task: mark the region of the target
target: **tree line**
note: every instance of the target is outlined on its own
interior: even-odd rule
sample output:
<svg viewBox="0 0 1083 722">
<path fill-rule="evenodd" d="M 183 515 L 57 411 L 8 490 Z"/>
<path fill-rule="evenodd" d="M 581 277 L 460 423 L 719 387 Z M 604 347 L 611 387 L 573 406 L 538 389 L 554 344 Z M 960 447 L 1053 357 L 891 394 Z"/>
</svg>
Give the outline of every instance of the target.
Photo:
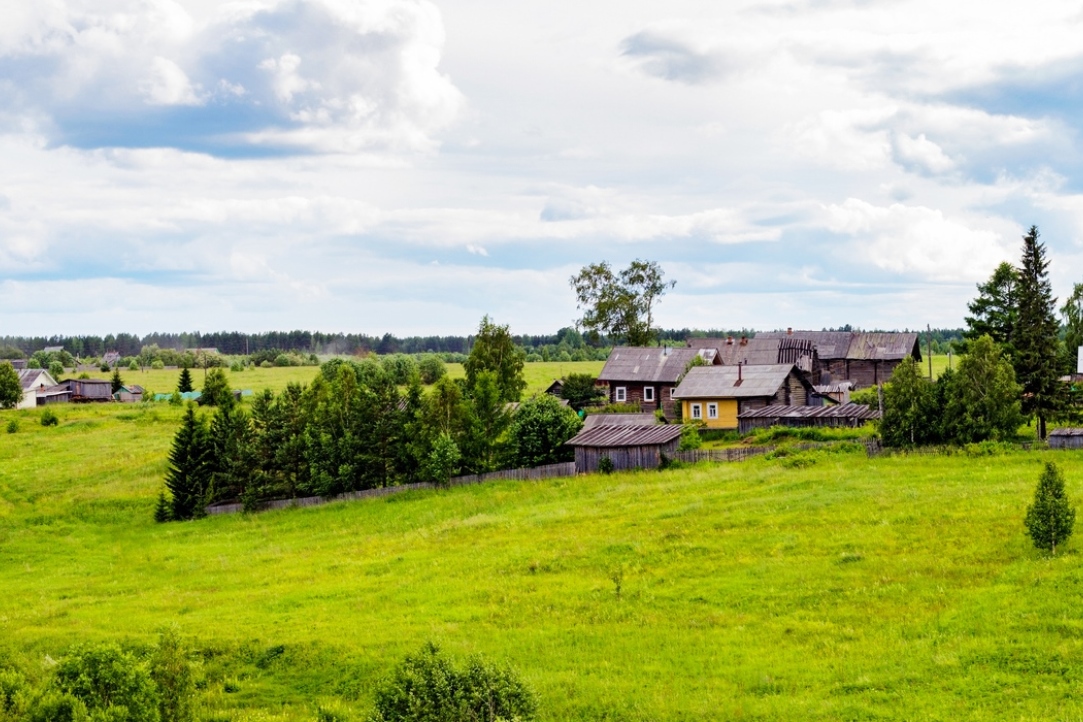
<svg viewBox="0 0 1083 722">
<path fill-rule="evenodd" d="M 264 500 L 334 494 L 422 481 L 445 483 L 457 473 L 484 473 L 503 468 L 529 467 L 569 460 L 571 451 L 562 445 L 582 427 L 578 414 L 552 396 L 540 395 L 519 404 L 525 385 L 522 374 L 525 353 L 515 345 L 507 328 L 484 318 L 465 366 L 466 379 L 439 378 L 427 393 L 423 392 L 420 375 L 414 372 L 403 389 L 386 366 L 375 359 L 335 359 L 324 364 L 311 385 L 291 384 L 278 395 L 266 390 L 255 398 L 248 412 L 236 404 L 224 383 L 225 373 L 214 373 L 216 393 L 203 395 L 217 408 L 209 419 L 190 405 L 174 438 L 165 483 L 156 511 L 157 520 L 188 519 L 201 515 L 207 504 L 237 500 L 254 509 Z"/>
</svg>

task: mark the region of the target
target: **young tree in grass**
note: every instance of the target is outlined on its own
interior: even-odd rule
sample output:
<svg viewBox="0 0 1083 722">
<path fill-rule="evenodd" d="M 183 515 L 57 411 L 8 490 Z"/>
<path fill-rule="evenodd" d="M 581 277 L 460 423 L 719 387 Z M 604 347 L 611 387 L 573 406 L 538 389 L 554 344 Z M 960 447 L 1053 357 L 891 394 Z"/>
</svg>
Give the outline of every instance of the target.
<svg viewBox="0 0 1083 722">
<path fill-rule="evenodd" d="M 516 467 L 531 467 L 573 460 L 575 451 L 563 445 L 580 431 L 583 423 L 575 411 L 564 405 L 556 398 L 547 394 L 542 394 L 522 403 L 514 414 L 508 434 L 510 463 Z"/>
<path fill-rule="evenodd" d="M 202 515 L 211 483 L 213 451 L 205 420 L 196 415 L 194 405 L 189 403 L 180 428 L 175 435 L 169 459 L 165 482 L 170 493 L 172 505 L 172 518 L 176 520 L 186 520 Z"/>
<path fill-rule="evenodd" d="M 466 385 L 469 390 L 476 385 L 478 374 L 484 371 L 490 371 L 495 373 L 501 397 L 506 402 L 518 402 L 526 385 L 523 375 L 523 368 L 525 360 L 525 352 L 516 345 L 506 325 L 502 326 L 496 324 L 486 315 L 482 320 L 469 355 L 464 364 L 466 375 Z"/>
<path fill-rule="evenodd" d="M 187 393 L 193 391 L 193 387 L 191 373 L 189 367 L 183 367 L 179 376 L 177 390 L 180 393 Z"/>
<path fill-rule="evenodd" d="M 431 481 L 440 485 L 447 485 L 452 476 L 458 474 L 461 454 L 458 446 L 448 433 L 441 433 L 434 442 L 428 457 L 422 465 L 422 473 Z"/>
<path fill-rule="evenodd" d="M 940 441 L 936 422 L 940 411 L 935 408 L 935 397 L 933 385 L 924 378 L 916 361 L 911 357 L 907 357 L 895 368 L 890 381 L 884 388 L 884 404 L 883 415 L 879 425 L 881 437 L 885 445 L 891 447 L 911 447 Z"/>
<path fill-rule="evenodd" d="M 115 367 L 111 379 L 111 393 L 115 394 L 120 391 L 124 384 L 119 371 L 119 367 Z"/>
<path fill-rule="evenodd" d="M 55 380 L 60 381 L 65 372 L 65 369 L 63 365 L 60 361 L 52 361 L 49 365 L 49 373 Z"/>
<path fill-rule="evenodd" d="M 1017 295 L 1018 313 L 1011 340 L 1017 380 L 1023 387 L 1023 413 L 1037 418 L 1039 439 L 1046 439 L 1046 420 L 1060 411 L 1064 405 L 1066 389 L 1060 381 L 1059 326 L 1055 318 L 1055 299 L 1052 295 L 1044 244 L 1038 242 L 1039 234 L 1037 226 L 1032 226 L 1024 240 Z"/>
<path fill-rule="evenodd" d="M 202 406 L 221 406 L 232 405 L 234 398 L 226 375 L 222 368 L 213 368 L 207 373 L 198 403 Z"/>
<path fill-rule="evenodd" d="M 99 646 L 77 645 L 57 665 L 53 683 L 59 692 L 78 699 L 90 714 L 90 721 L 160 722 L 158 690 L 146 666 L 133 655 L 122 650 L 113 643 Z"/>
<path fill-rule="evenodd" d="M 10 363 L 4 362 L 0 362 L 0 409 L 11 409 L 17 407 L 22 400 L 23 396 L 23 391 L 18 373 Z"/>
<path fill-rule="evenodd" d="M 1055 555 L 1057 544 L 1066 541 L 1074 531 L 1075 509 L 1070 505 L 1066 495 L 1063 475 L 1055 464 L 1047 462 L 1035 492 L 1034 502 L 1027 510 L 1025 524 L 1036 547 L 1048 550 Z"/>
</svg>

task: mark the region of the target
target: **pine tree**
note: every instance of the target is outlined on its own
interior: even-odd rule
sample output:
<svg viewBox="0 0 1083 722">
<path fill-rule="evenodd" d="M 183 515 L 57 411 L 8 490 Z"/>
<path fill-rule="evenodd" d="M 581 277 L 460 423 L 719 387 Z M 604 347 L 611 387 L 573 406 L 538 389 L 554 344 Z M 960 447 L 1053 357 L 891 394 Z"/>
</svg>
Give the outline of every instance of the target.
<svg viewBox="0 0 1083 722">
<path fill-rule="evenodd" d="M 111 378 L 111 393 L 115 394 L 120 391 L 123 386 L 124 385 L 118 368 L 114 368 L 112 377 Z"/>
<path fill-rule="evenodd" d="M 160 523 L 164 523 L 172 520 L 172 505 L 170 501 L 163 490 L 159 495 L 155 506 L 154 517 L 155 522 Z"/>
<path fill-rule="evenodd" d="M 187 393 L 193 391 L 193 388 L 191 374 L 189 369 L 186 365 L 180 373 L 177 390 L 181 393 Z"/>
<path fill-rule="evenodd" d="M 1075 518 L 1075 509 L 1071 507 L 1066 495 L 1063 475 L 1055 464 L 1047 462 L 1035 492 L 1034 503 L 1028 508 L 1025 520 L 1025 524 L 1036 547 L 1049 550 L 1055 556 L 1057 544 L 1065 541 L 1072 535 Z"/>
<path fill-rule="evenodd" d="M 1059 381 L 1059 326 L 1054 315 L 1056 300 L 1052 295 L 1044 244 L 1038 242 L 1039 233 L 1036 226 L 1032 226 L 1025 237 L 1017 291 L 1017 315 L 1011 339 L 1017 380 L 1023 387 L 1023 414 L 1037 416 L 1039 439 L 1046 439 L 1046 420 L 1062 408 L 1065 395 L 1064 385 Z"/>
<path fill-rule="evenodd" d="M 1019 282 L 1019 272 L 1010 263 L 1004 262 L 997 267 L 989 281 L 977 286 L 979 293 L 978 297 L 968 304 L 968 309 L 972 315 L 965 318 L 968 328 L 964 333 L 964 337 L 973 341 L 984 335 L 989 335 L 998 344 L 1006 348 L 1010 344 L 1017 318 L 1017 297 Z"/>
<path fill-rule="evenodd" d="M 190 402 L 182 422 L 181 428 L 177 430 L 169 457 L 169 465 L 165 481 L 172 498 L 172 517 L 177 520 L 185 520 L 202 515 L 210 485 L 212 468 L 211 463 L 212 450 L 205 419 L 196 416 L 194 406 Z"/>
</svg>

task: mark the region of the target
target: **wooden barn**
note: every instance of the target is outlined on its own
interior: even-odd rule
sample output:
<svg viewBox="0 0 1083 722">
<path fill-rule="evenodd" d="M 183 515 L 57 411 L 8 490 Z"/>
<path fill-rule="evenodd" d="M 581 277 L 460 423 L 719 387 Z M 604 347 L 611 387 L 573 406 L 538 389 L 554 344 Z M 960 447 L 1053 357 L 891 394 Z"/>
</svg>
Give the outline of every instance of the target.
<svg viewBox="0 0 1083 722">
<path fill-rule="evenodd" d="M 738 429 L 738 415 L 742 412 L 771 405 L 804 406 L 809 404 L 814 393 L 807 376 L 791 364 L 698 367 L 691 369 L 674 392 L 672 397 L 682 403 L 682 416 L 685 421 L 701 422 L 711 429 Z"/>
<path fill-rule="evenodd" d="M 1059 428 L 1051 431 L 1047 438 L 1050 448 L 1059 449 L 1083 449 L 1083 428 Z"/>
<path fill-rule="evenodd" d="M 687 338 L 688 347 L 700 349 L 716 349 L 721 365 L 762 365 L 793 364 L 806 373 L 812 373 L 818 362 L 815 344 L 810 340 L 791 336 L 783 337 L 772 337 L 756 336 L 751 338 L 743 336 L 738 339 L 731 336 L 724 338 Z"/>
<path fill-rule="evenodd" d="M 827 406 L 795 406 L 773 405 L 744 411 L 738 414 L 738 430 L 743 434 L 758 428 L 768 428 L 774 426 L 799 427 L 859 427 L 869 422 L 880 418 L 880 412 L 862 404 L 844 404 Z"/>
<path fill-rule="evenodd" d="M 603 456 L 610 459 L 614 470 L 653 469 L 660 465 L 662 454 L 672 455 L 680 444 L 681 429 L 680 425 L 659 425 L 649 426 L 627 425 L 600 425 L 582 431 L 565 444 L 574 448 L 577 473 L 595 473 Z"/>
<path fill-rule="evenodd" d="M 816 349 L 816 359 L 812 374 L 814 384 L 831 384 L 849 380 L 855 389 L 875 385 L 888 381 L 894 370 L 904 358 L 909 356 L 920 362 L 922 358 L 918 332 L 870 332 L 798 331 L 790 329 L 786 331 L 758 334 L 756 338 L 768 338 L 782 339 L 793 338 L 811 341 Z"/>
<path fill-rule="evenodd" d="M 70 400 L 77 403 L 92 402 L 113 402 L 112 386 L 110 380 L 96 379 L 69 379 L 58 384 L 57 388 L 66 390 L 70 392 Z"/>
<path fill-rule="evenodd" d="M 113 396 L 114 400 L 124 403 L 137 403 L 143 401 L 144 388 L 138 385 L 123 385 Z M 239 398 L 239 391 L 235 393 Z"/>
<path fill-rule="evenodd" d="M 676 418 L 676 407 L 671 395 L 691 362 L 699 355 L 710 365 L 720 364 L 716 349 L 654 347 L 617 347 L 612 350 L 598 378 L 598 385 L 608 387 L 608 401 L 614 404 L 637 404 L 642 412 L 652 412 L 660 408 L 668 419 Z"/>
</svg>

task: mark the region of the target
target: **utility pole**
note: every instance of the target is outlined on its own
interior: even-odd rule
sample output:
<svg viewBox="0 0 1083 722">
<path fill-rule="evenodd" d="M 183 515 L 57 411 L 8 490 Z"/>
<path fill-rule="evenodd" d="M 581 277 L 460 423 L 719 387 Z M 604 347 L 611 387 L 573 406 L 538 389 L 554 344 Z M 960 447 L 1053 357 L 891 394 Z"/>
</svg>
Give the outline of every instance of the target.
<svg viewBox="0 0 1083 722">
<path fill-rule="evenodd" d="M 928 356 L 929 376 L 930 382 L 933 378 L 932 363 L 931 334 L 931 325 L 927 323 L 927 350 Z"/>
</svg>

